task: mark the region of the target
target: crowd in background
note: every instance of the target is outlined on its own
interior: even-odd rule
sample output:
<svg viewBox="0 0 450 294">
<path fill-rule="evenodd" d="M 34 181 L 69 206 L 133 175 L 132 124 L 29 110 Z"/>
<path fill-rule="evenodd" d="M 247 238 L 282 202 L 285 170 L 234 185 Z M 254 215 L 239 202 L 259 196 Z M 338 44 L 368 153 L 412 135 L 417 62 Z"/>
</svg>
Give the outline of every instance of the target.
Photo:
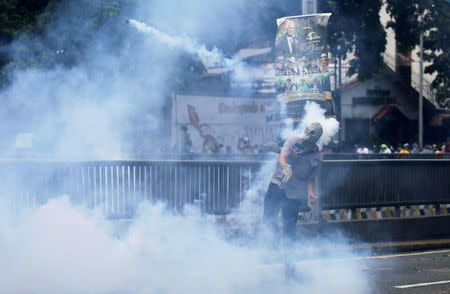
<svg viewBox="0 0 450 294">
<path fill-rule="evenodd" d="M 362 144 L 356 144 L 352 146 L 345 145 L 335 141 L 323 146 L 322 153 L 345 153 L 368 154 L 437 154 L 450 153 L 450 136 L 445 142 L 434 144 L 425 144 L 421 149 L 418 143 L 405 143 L 395 146 L 387 144 L 374 145 Z M 269 142 L 261 146 L 252 143 L 248 137 L 238 138 L 238 142 L 236 148 L 239 154 L 258 154 L 270 152 L 278 152 L 282 145 L 282 141 Z M 237 154 L 233 151 L 231 146 L 225 146 L 210 140 L 205 140 L 203 147 L 202 153 L 213 154 Z M 183 140 L 181 153 L 192 153 L 192 142 L 188 136 L 187 140 Z"/>
<path fill-rule="evenodd" d="M 351 148 L 346 148 L 336 143 L 329 144 L 323 148 L 323 153 L 346 153 L 369 154 L 435 154 L 450 153 L 450 139 L 443 143 L 433 144 L 426 144 L 420 149 L 419 144 L 415 143 L 409 143 L 399 144 L 396 146 L 385 144 L 376 145 L 360 144 L 356 144 Z"/>
</svg>

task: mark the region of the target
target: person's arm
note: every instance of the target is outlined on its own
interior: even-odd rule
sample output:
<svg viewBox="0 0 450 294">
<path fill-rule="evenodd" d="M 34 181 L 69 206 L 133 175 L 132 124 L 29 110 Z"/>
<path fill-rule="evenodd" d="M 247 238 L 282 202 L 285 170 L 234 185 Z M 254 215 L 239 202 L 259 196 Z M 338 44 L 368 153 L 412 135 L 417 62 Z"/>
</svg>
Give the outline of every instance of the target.
<svg viewBox="0 0 450 294">
<path fill-rule="evenodd" d="M 281 167 L 283 167 L 286 163 L 287 165 L 287 159 L 288 153 L 283 151 L 280 154 L 278 161 Z"/>
<path fill-rule="evenodd" d="M 288 155 L 295 141 L 295 137 L 290 139 L 286 140 L 285 144 L 284 144 L 279 157 L 278 162 L 282 169 L 283 177 L 282 182 L 284 183 L 288 182 L 292 175 L 292 167 L 287 162 Z"/>
<path fill-rule="evenodd" d="M 313 204 L 317 201 L 319 197 L 314 193 L 314 177 L 312 177 L 308 180 L 307 187 L 308 191 L 308 195 L 310 199 L 311 204 Z"/>
</svg>

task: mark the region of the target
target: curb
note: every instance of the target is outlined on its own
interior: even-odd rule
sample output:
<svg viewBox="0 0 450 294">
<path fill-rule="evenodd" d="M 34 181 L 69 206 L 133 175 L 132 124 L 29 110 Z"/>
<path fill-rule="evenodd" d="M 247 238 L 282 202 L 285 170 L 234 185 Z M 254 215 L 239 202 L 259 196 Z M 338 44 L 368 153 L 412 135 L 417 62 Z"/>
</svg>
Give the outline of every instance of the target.
<svg viewBox="0 0 450 294">
<path fill-rule="evenodd" d="M 419 240 L 415 241 L 395 242 L 388 242 L 366 243 L 353 244 L 349 246 L 351 246 L 352 250 L 357 252 L 370 250 L 375 253 L 398 252 L 420 251 L 440 249 L 446 249 L 450 248 L 450 239 L 435 239 L 433 240 Z"/>
</svg>

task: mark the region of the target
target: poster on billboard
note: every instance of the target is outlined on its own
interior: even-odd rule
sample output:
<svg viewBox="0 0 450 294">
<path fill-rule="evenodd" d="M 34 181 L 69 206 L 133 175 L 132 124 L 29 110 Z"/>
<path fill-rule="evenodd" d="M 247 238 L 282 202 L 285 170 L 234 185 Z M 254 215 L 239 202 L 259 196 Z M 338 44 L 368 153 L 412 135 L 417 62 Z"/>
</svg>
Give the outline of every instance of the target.
<svg viewBox="0 0 450 294">
<path fill-rule="evenodd" d="M 326 110 L 326 116 L 331 117 L 335 116 L 332 99 L 329 70 L 328 65 L 327 42 L 327 25 L 331 13 L 319 14 L 285 17 L 276 20 L 278 27 L 275 44 L 275 67 L 277 100 L 286 103 L 286 116 L 295 120 L 300 120 L 303 115 L 303 110 L 304 106 L 307 101 L 313 101 L 317 103 Z"/>
<path fill-rule="evenodd" d="M 260 147 L 269 141 L 275 141 L 280 131 L 280 125 L 273 113 L 279 113 L 278 104 L 273 98 L 266 98 L 234 97 L 183 95 L 174 95 L 172 99 L 172 130 L 173 146 L 177 146 L 177 152 L 188 153 L 243 153 L 247 154 L 256 153 Z"/>
</svg>

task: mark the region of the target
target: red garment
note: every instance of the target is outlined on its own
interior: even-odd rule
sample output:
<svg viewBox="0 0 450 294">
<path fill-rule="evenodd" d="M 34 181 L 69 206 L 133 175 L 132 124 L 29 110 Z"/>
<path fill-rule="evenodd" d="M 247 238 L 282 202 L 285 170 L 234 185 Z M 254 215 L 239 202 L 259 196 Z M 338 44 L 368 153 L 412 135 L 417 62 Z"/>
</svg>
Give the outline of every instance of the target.
<svg viewBox="0 0 450 294">
<path fill-rule="evenodd" d="M 450 153 L 450 144 L 446 144 L 444 150 L 445 153 Z"/>
</svg>

